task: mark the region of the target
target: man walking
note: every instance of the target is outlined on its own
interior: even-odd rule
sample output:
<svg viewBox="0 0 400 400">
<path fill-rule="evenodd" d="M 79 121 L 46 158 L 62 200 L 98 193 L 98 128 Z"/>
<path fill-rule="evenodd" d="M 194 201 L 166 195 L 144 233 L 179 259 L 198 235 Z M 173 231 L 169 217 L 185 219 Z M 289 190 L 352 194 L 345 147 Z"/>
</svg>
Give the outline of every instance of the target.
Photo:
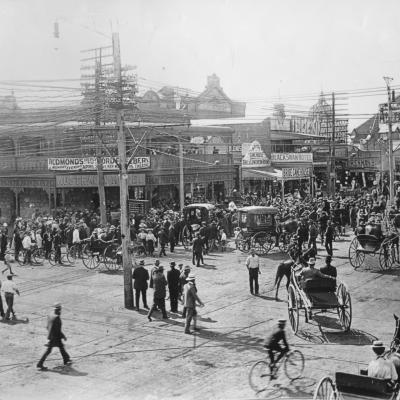
<svg viewBox="0 0 400 400">
<path fill-rule="evenodd" d="M 197 315 L 196 306 L 196 301 L 200 306 L 204 306 L 204 305 L 198 296 L 197 291 L 195 285 L 195 277 L 193 274 L 189 274 L 186 285 L 184 287 L 184 306 L 186 310 L 185 334 L 191 334 L 190 325 L 193 318 L 194 322 L 194 330 L 199 330 L 196 326 Z"/>
<path fill-rule="evenodd" d="M 61 304 L 58 303 L 54 305 L 54 314 L 48 317 L 47 330 L 48 328 L 48 340 L 47 349 L 37 364 L 37 368 L 41 370 L 47 370 L 47 368 L 43 365 L 47 357 L 51 352 L 54 347 L 58 347 L 63 358 L 64 365 L 70 365 L 72 362 L 69 355 L 66 351 L 61 339 L 68 340 L 62 331 L 62 324 L 60 316 L 61 312 Z"/>
<path fill-rule="evenodd" d="M 153 286 L 154 290 L 153 299 L 153 304 L 147 316 L 150 322 L 152 321 L 151 317 L 152 313 L 156 310 L 157 306 L 161 311 L 164 319 L 168 319 L 168 316 L 166 312 L 165 305 L 166 289 L 167 281 L 165 277 L 163 271 L 164 269 L 161 265 L 155 272 L 153 278 Z"/>
<path fill-rule="evenodd" d="M 7 274 L 7 281 L 3 282 L 1 286 L 1 289 L 4 294 L 5 299 L 7 306 L 7 310 L 5 316 L 5 320 L 9 320 L 10 318 L 10 314 L 12 314 L 14 320 L 16 317 L 13 307 L 14 302 L 14 298 L 15 292 L 19 297 L 20 293 L 15 283 L 12 281 L 13 275 L 9 274 L 8 276 Z"/>
<path fill-rule="evenodd" d="M 142 300 L 144 308 L 148 309 L 146 292 L 147 292 L 148 285 L 147 281 L 149 280 L 149 274 L 147 270 L 144 266 L 144 260 L 139 261 L 139 266 L 134 269 L 133 274 L 135 294 L 135 298 L 136 308 L 139 312 L 139 304 L 140 294 L 142 294 Z"/>
<path fill-rule="evenodd" d="M 333 246 L 334 230 L 331 220 L 328 220 L 328 224 L 325 233 L 325 248 L 327 252 L 328 255 L 332 257 L 333 255 Z"/>
<path fill-rule="evenodd" d="M 171 262 L 170 265 L 170 269 L 167 273 L 167 280 L 170 298 L 171 313 L 172 312 L 177 313 L 178 311 L 178 302 L 179 292 L 180 278 L 180 274 L 179 270 L 175 269 L 176 262 Z"/>
<path fill-rule="evenodd" d="M 259 259 L 258 255 L 255 254 L 255 250 L 251 248 L 250 257 L 249 255 L 246 261 L 246 266 L 249 272 L 249 276 L 250 292 L 253 296 L 253 294 L 257 295 L 259 294 L 259 290 L 258 275 L 262 273 L 260 272 L 259 268 L 260 264 L 259 263 Z"/>
<path fill-rule="evenodd" d="M 203 242 L 201 238 L 199 237 L 199 233 L 196 233 L 193 242 L 192 253 L 193 251 L 192 259 L 192 263 L 198 267 L 200 266 L 200 260 L 204 265 L 203 254 Z"/>
</svg>

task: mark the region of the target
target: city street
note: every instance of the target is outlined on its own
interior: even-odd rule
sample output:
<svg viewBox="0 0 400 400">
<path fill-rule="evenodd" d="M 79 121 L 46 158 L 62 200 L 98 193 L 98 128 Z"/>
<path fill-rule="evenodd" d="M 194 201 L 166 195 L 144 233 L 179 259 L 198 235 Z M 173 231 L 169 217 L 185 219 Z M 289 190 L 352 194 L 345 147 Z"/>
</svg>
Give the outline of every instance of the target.
<svg viewBox="0 0 400 400">
<path fill-rule="evenodd" d="M 277 263 L 285 257 L 282 253 L 275 252 L 262 259 L 260 296 L 249 294 L 248 274 L 244 264 L 246 256 L 231 247 L 226 254 L 218 252 L 205 257 L 205 265 L 199 268 L 193 267 L 199 296 L 206 306 L 198 309 L 200 331 L 192 335 L 184 335 L 184 321 L 179 315 L 171 314 L 169 320 L 162 320 L 159 313 L 155 313 L 152 323 L 147 320 L 145 309 L 139 312 L 123 309 L 123 273 L 110 274 L 102 270 L 88 271 L 83 265 L 51 267 L 47 264 L 31 267 L 14 266 L 15 281 L 21 292 L 14 305 L 19 321 L 0 324 L 2 348 L 0 366 L 0 391 L 2 400 L 25 398 L 28 393 L 30 399 L 133 399 L 191 399 L 310 398 L 319 379 L 326 375 L 333 376 L 335 371 L 357 372 L 373 357 L 369 346 L 376 337 L 389 346 L 394 329 L 393 312 L 400 311 L 398 305 L 399 270 L 381 273 L 376 259 L 366 259 L 366 265 L 356 272 L 348 263 L 347 254 L 351 236 L 334 244 L 333 264 L 338 270 L 338 279 L 346 284 L 351 294 L 353 309 L 353 318 L 351 332 L 341 332 L 336 315 L 323 314 L 307 325 L 301 314 L 299 333 L 294 337 L 289 325 L 287 329 L 290 346 L 303 352 L 305 359 L 305 377 L 292 383 L 281 377 L 270 390 L 255 395 L 248 383 L 248 373 L 254 361 L 267 357 L 261 344 L 279 317 L 288 319 L 285 282 L 281 286 L 279 303 L 274 300 L 273 284 Z M 62 302 L 63 330 L 67 337 L 66 348 L 73 360 L 72 366 L 64 367 L 57 348 L 46 361 L 47 372 L 36 371 L 35 365 L 46 347 L 46 318 L 55 302 Z M 172 257 L 162 257 L 161 262 L 167 272 L 171 259 L 188 265 L 192 255 L 180 246 Z M 326 253 L 320 246 L 316 267 L 323 266 Z M 154 259 L 145 258 L 149 271 Z M 152 291 L 148 290 L 148 304 L 152 303 Z"/>
</svg>

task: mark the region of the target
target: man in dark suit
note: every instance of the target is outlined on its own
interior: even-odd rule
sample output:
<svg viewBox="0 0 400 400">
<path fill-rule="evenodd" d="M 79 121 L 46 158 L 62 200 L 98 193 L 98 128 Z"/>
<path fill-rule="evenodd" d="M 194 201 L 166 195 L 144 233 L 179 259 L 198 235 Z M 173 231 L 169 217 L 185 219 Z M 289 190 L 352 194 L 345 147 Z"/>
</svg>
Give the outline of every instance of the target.
<svg viewBox="0 0 400 400">
<path fill-rule="evenodd" d="M 61 312 L 61 304 L 54 304 L 54 314 L 49 316 L 47 326 L 48 332 L 48 340 L 47 349 L 38 363 L 37 368 L 41 370 L 48 370 L 44 367 L 44 363 L 47 357 L 51 352 L 54 347 L 58 347 L 63 358 L 64 365 L 69 365 L 72 363 L 70 357 L 66 351 L 61 339 L 68 340 L 62 331 L 62 324 L 60 316 Z"/>
<path fill-rule="evenodd" d="M 176 263 L 171 261 L 170 266 L 171 269 L 167 272 L 167 278 L 168 286 L 170 297 L 171 312 L 178 312 L 178 302 L 180 282 L 180 271 L 176 269 L 175 268 Z"/>
<path fill-rule="evenodd" d="M 193 241 L 193 253 L 192 260 L 194 266 L 195 264 L 198 268 L 200 265 L 200 260 L 204 265 L 203 254 L 203 242 L 198 233 L 196 233 L 195 238 Z"/>
<path fill-rule="evenodd" d="M 147 292 L 149 276 L 148 270 L 144 266 L 144 260 L 139 261 L 139 266 L 134 269 L 133 274 L 135 294 L 136 309 L 139 311 L 139 304 L 140 294 L 142 294 L 142 299 L 144 308 L 148 309 L 146 293 Z"/>
</svg>

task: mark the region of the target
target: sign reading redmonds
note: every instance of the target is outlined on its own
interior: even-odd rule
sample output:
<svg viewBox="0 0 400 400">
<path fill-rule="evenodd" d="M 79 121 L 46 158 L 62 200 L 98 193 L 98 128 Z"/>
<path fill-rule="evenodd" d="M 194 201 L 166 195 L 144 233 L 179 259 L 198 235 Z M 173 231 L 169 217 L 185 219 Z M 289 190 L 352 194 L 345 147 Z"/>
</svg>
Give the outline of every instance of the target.
<svg viewBox="0 0 400 400">
<path fill-rule="evenodd" d="M 55 171 L 88 171 L 97 170 L 97 161 L 96 157 L 87 157 L 83 158 L 48 158 L 48 169 Z M 145 169 L 150 168 L 150 157 L 134 157 L 132 161 L 128 167 L 128 170 L 132 170 Z M 116 160 L 119 162 L 118 158 L 115 159 L 111 157 L 103 157 L 103 170 L 119 170 L 117 163 L 116 165 Z"/>
<path fill-rule="evenodd" d="M 271 153 L 271 161 L 274 162 L 313 162 L 313 154 L 311 153 Z"/>
<path fill-rule="evenodd" d="M 299 167 L 301 168 L 282 168 L 282 175 L 283 179 L 290 178 L 296 178 L 300 179 L 305 178 L 309 178 L 311 173 L 311 171 L 310 167 L 303 167 L 305 168 Z"/>
</svg>

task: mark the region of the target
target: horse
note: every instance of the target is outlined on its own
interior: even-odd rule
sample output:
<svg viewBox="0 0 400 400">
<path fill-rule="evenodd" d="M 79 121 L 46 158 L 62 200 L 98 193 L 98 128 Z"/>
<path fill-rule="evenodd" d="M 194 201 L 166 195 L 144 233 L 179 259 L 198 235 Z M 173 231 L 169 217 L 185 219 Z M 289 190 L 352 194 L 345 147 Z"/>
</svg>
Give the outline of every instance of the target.
<svg viewBox="0 0 400 400">
<path fill-rule="evenodd" d="M 298 257 L 298 261 L 291 259 L 286 260 L 280 263 L 277 268 L 275 279 L 274 288 L 276 288 L 275 299 L 278 302 L 278 296 L 279 286 L 284 276 L 287 280 L 286 285 L 286 289 L 288 290 L 290 283 L 292 267 L 294 264 L 299 263 L 306 265 L 307 261 L 312 257 L 315 257 L 315 249 L 311 248 L 304 253 Z"/>
</svg>

